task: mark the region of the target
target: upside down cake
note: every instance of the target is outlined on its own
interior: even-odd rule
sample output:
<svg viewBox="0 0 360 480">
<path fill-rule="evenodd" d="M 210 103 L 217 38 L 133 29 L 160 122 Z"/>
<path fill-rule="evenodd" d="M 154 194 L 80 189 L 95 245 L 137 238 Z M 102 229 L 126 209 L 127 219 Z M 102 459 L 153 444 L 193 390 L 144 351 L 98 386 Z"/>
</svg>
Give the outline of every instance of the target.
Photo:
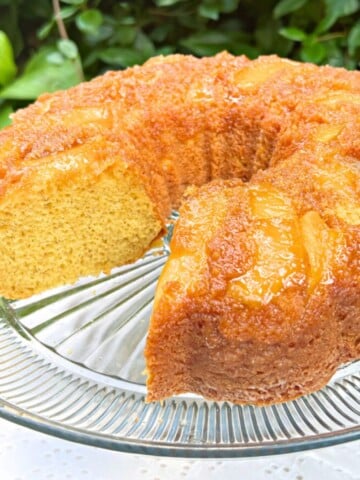
<svg viewBox="0 0 360 480">
<path fill-rule="evenodd" d="M 339 364 L 360 357 L 360 73 L 294 62 L 271 56 L 252 61 L 225 53 L 201 60 L 181 55 L 153 58 L 143 66 L 108 74 L 64 92 L 43 95 L 36 103 L 14 114 L 13 125 L 0 132 L 0 294 L 8 298 L 25 297 L 52 287 L 75 281 L 79 276 L 97 274 L 138 258 L 163 230 L 166 217 L 184 198 L 171 246 L 171 255 L 159 281 L 145 354 L 147 363 L 149 401 L 188 391 L 213 399 L 262 404 L 284 401 L 324 386 Z"/>
</svg>

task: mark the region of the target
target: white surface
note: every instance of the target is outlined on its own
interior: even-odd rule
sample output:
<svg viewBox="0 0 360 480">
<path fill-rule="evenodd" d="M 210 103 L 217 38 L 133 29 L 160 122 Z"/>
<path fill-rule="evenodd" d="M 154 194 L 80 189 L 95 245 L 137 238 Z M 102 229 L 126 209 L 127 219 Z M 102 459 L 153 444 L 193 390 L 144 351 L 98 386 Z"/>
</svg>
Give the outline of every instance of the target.
<svg viewBox="0 0 360 480">
<path fill-rule="evenodd" d="M 195 460 L 162 458 L 118 453 L 73 443 L 45 435 L 0 419 L 0 480 L 113 480 L 117 479 L 142 480 L 184 480 L 201 479 L 212 480 L 216 479 L 237 480 L 322 480 L 360 480 L 360 441 L 306 452 L 249 459 L 227 460 Z"/>
</svg>

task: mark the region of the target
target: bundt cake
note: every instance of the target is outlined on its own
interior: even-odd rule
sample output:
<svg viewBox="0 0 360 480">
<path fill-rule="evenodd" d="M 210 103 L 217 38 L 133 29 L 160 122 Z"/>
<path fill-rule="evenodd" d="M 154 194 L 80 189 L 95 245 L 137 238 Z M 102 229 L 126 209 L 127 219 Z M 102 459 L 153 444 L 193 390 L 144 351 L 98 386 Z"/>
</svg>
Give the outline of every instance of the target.
<svg viewBox="0 0 360 480">
<path fill-rule="evenodd" d="M 244 403 L 264 404 L 288 400 L 322 387 L 340 364 L 360 357 L 360 82 L 360 72 L 303 64 L 270 56 L 253 61 L 223 53 L 211 58 L 198 59 L 179 55 L 153 58 L 144 65 L 121 72 L 112 72 L 64 92 L 41 96 L 37 102 L 14 115 L 13 125 L 0 132 L 0 294 L 8 298 L 25 297 L 54 286 L 75 281 L 79 276 L 100 273 L 139 257 L 162 231 L 170 209 L 182 205 L 171 245 L 171 255 L 159 281 L 145 353 L 147 365 L 149 402 L 188 391 L 213 399 Z"/>
</svg>

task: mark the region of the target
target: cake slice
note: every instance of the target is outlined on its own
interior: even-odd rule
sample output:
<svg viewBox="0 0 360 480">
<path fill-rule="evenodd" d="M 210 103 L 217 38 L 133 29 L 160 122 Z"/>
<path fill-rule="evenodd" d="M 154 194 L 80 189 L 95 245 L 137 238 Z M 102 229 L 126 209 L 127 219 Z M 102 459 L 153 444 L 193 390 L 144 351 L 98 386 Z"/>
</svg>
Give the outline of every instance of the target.
<svg viewBox="0 0 360 480">
<path fill-rule="evenodd" d="M 0 290 L 5 297 L 14 298 L 26 297 L 53 287 L 74 282 L 81 276 L 97 275 L 101 272 L 109 272 L 114 266 L 133 261 L 142 255 L 152 240 L 162 232 L 164 212 L 158 212 L 155 205 L 162 205 L 155 196 L 167 191 L 160 178 L 153 174 L 151 184 L 148 179 L 140 181 L 145 176 L 140 167 L 123 158 L 114 144 L 96 140 L 47 157 L 22 163 L 21 168 L 7 174 L 1 186 L 0 197 L 0 243 L 2 250 L 0 258 L 1 285 Z"/>
</svg>

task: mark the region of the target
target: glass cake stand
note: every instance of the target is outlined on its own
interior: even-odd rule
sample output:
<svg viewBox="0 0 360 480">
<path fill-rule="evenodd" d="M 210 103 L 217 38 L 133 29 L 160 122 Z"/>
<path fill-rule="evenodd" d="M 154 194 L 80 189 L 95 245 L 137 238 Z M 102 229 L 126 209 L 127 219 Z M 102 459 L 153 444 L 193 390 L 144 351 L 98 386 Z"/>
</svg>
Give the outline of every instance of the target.
<svg viewBox="0 0 360 480">
<path fill-rule="evenodd" d="M 12 421 L 65 439 L 119 451 L 171 456 L 204 457 L 242 457 L 275 454 L 326 446 L 360 438 L 360 361 L 349 364 L 340 369 L 324 389 L 295 401 L 267 407 L 235 406 L 226 402 L 212 402 L 193 395 L 178 396 L 161 403 L 145 404 L 145 380 L 143 351 L 156 283 L 169 252 L 170 227 L 168 236 L 164 237 L 162 245 L 155 247 L 133 264 L 114 270 L 110 275 L 83 279 L 73 286 L 53 290 L 26 300 L 10 301 L 0 298 L 0 415 Z"/>
</svg>

